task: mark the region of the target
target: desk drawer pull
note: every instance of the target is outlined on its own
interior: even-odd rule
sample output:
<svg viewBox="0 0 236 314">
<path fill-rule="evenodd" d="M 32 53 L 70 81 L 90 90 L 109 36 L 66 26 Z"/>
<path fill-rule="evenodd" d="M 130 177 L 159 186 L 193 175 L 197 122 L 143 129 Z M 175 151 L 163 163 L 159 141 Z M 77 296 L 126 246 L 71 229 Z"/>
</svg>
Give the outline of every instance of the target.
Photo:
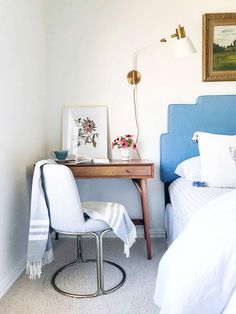
<svg viewBox="0 0 236 314">
<path fill-rule="evenodd" d="M 130 173 L 131 172 L 127 169 L 126 168 L 126 173 Z"/>
</svg>

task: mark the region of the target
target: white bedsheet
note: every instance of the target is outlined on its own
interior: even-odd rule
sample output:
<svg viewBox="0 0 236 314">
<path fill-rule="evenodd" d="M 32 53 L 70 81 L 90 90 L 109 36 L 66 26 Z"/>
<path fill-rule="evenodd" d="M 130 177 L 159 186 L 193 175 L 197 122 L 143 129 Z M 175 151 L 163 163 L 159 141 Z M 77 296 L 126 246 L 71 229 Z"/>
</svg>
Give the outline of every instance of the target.
<svg viewBox="0 0 236 314">
<path fill-rule="evenodd" d="M 160 314 L 232 314 L 236 313 L 235 307 L 236 301 L 236 239 L 236 190 L 228 192 L 209 202 L 198 212 L 185 228 L 178 238 L 174 241 L 161 260 L 159 266 L 154 301 L 161 309 Z"/>
<path fill-rule="evenodd" d="M 191 182 L 183 178 L 179 178 L 170 185 L 169 190 L 170 197 L 171 203 L 171 208 L 169 204 L 166 209 L 165 216 L 166 225 L 168 237 L 168 244 L 170 245 L 177 237 L 182 231 L 192 218 L 202 207 L 215 198 L 232 190 L 228 188 L 201 187 L 194 187 Z"/>
<path fill-rule="evenodd" d="M 165 225 L 167 233 L 167 241 L 168 247 L 170 246 L 172 242 L 176 239 L 183 230 L 185 226 L 182 221 L 175 216 L 175 212 L 172 206 L 169 202 L 166 206 L 165 213 Z"/>
</svg>

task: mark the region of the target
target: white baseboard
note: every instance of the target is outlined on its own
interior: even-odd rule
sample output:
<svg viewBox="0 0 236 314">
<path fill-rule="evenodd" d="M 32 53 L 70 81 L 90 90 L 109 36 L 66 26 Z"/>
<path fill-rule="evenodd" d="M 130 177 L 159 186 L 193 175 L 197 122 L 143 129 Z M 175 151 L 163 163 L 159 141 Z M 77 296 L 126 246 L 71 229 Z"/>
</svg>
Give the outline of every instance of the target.
<svg viewBox="0 0 236 314">
<path fill-rule="evenodd" d="M 26 266 L 26 256 L 24 256 L 21 260 L 16 266 L 0 283 L 0 300 L 7 291 L 14 283 L 18 278 L 24 270 Z"/>
<path fill-rule="evenodd" d="M 164 238 L 166 237 L 166 233 L 165 230 L 154 230 L 150 229 L 150 237 L 153 238 Z M 144 230 L 143 226 L 136 226 L 137 233 L 137 237 L 140 238 L 144 238 Z"/>
</svg>

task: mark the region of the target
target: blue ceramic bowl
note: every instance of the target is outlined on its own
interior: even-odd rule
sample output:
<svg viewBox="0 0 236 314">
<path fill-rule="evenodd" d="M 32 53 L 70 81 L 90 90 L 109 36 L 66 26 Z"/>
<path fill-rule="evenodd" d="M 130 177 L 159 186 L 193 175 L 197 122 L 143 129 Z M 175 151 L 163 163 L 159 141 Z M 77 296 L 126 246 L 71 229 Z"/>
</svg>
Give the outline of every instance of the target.
<svg viewBox="0 0 236 314">
<path fill-rule="evenodd" d="M 68 150 L 59 150 L 61 151 L 57 150 L 59 151 L 52 151 L 51 154 L 52 157 L 59 160 L 65 160 L 67 158 L 68 154 Z"/>
</svg>

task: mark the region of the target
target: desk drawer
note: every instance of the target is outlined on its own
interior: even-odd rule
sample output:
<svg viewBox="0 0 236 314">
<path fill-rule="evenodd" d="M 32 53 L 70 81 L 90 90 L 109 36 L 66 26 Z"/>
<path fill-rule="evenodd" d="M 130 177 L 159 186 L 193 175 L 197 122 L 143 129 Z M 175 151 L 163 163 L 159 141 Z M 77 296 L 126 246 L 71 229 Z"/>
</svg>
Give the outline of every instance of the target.
<svg viewBox="0 0 236 314">
<path fill-rule="evenodd" d="M 100 178 L 111 177 L 116 178 L 114 177 L 123 178 L 140 178 L 145 177 L 143 178 L 153 177 L 153 169 L 152 165 L 132 166 L 113 166 L 111 165 L 107 166 L 103 166 L 99 165 L 101 166 L 87 166 L 71 167 L 71 169 L 75 177 L 88 178 Z"/>
</svg>

